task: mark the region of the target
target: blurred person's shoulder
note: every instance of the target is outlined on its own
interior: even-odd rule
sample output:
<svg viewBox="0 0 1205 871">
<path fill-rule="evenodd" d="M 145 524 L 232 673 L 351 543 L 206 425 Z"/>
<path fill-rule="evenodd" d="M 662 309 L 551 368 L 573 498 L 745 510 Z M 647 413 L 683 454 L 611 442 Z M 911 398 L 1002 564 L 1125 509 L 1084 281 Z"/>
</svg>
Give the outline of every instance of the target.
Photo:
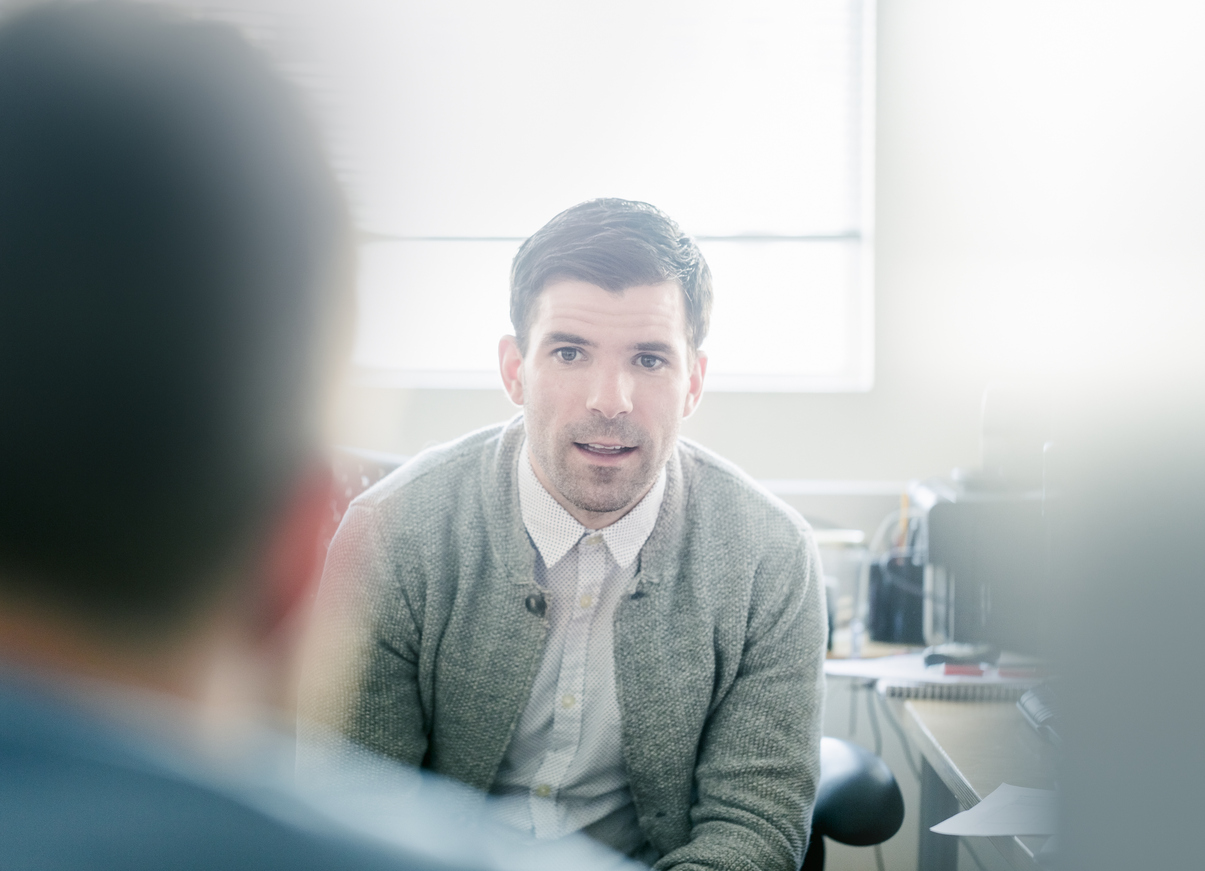
<svg viewBox="0 0 1205 871">
<path fill-rule="evenodd" d="M 316 810 L 350 829 L 452 868 L 479 868 L 485 871 L 647 871 L 647 867 L 578 832 L 557 839 L 538 839 L 503 822 L 496 814 L 495 798 L 459 781 L 379 755 L 339 733 L 311 730 L 300 739 L 298 752 L 307 762 L 298 769 L 297 792 Z"/>
<path fill-rule="evenodd" d="M 196 752 L 181 737 L 196 725 L 179 721 L 186 713 L 136 690 L 93 684 L 85 701 L 74 684 L 67 687 L 17 674 L 0 664 L 0 841 L 0 869 L 86 868 L 155 871 L 162 869 L 287 869 L 291 871 L 522 871 L 623 871 L 642 867 L 581 835 L 540 843 L 493 820 L 488 798 L 458 783 L 381 758 L 360 748 L 336 754 L 339 769 L 298 778 L 293 776 L 294 742 L 273 730 L 249 727 L 225 748 L 220 764 Z M 103 713 L 94 703 L 107 695 Z"/>
<path fill-rule="evenodd" d="M 446 862 L 370 838 L 319 814 L 280 785 L 253 778 L 235 780 L 210 770 L 197 759 L 157 739 L 155 731 L 120 725 L 27 682 L 17 687 L 6 681 L 0 687 L 0 817 L 0 868 L 109 868 L 136 871 L 167 868 L 282 869 L 364 869 L 368 871 L 469 868 L 473 866 Z"/>
</svg>

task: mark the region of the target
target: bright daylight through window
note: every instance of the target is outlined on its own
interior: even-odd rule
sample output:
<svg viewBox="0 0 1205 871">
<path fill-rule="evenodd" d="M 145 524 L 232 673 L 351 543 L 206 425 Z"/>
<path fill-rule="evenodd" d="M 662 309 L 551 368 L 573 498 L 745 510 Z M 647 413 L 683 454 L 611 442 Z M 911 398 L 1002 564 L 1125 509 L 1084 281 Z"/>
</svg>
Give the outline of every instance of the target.
<svg viewBox="0 0 1205 871">
<path fill-rule="evenodd" d="M 547 0 L 307 0 L 290 9 L 304 20 L 308 54 L 317 53 L 319 89 L 363 235 L 355 364 L 358 379 L 386 386 L 497 387 L 496 340 L 508 331 L 508 266 L 520 242 L 560 211 L 587 198 L 615 196 L 652 202 L 697 238 L 713 270 L 716 290 L 714 328 L 707 341 L 710 390 L 852 391 L 869 389 L 873 379 L 872 210 L 873 0 L 622 0 L 589 4 Z M 222 6 L 267 7 L 259 0 Z"/>
</svg>

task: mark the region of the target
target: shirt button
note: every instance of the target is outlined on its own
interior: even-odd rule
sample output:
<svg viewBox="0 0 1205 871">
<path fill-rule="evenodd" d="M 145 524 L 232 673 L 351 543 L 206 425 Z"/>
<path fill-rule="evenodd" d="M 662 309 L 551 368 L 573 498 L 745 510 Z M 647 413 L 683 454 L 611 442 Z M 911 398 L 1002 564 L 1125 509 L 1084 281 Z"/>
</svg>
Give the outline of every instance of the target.
<svg viewBox="0 0 1205 871">
<path fill-rule="evenodd" d="M 588 609 L 593 605 L 594 601 L 593 597 L 588 594 L 583 594 L 579 601 L 581 609 Z"/>
<path fill-rule="evenodd" d="M 585 537 L 585 543 L 592 546 L 600 544 L 603 542 L 603 537 L 601 533 L 595 533 Z"/>
<path fill-rule="evenodd" d="M 571 694 L 566 694 L 562 696 L 561 703 L 564 709 L 569 709 L 573 708 L 577 701 L 575 696 Z"/>
<path fill-rule="evenodd" d="M 545 798 L 550 796 L 552 790 L 549 784 L 540 784 L 535 788 L 534 792 L 537 797 Z"/>
</svg>

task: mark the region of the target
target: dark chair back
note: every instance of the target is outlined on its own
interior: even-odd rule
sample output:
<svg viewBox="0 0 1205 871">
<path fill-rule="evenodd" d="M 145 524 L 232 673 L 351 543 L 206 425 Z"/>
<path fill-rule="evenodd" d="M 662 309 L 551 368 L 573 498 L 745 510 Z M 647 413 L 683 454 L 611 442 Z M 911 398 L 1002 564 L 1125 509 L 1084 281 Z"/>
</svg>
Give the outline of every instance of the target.
<svg viewBox="0 0 1205 871">
<path fill-rule="evenodd" d="M 326 538 L 328 545 L 351 502 L 359 495 L 403 464 L 409 457 L 348 447 L 337 447 L 333 456 L 333 471 L 335 480 L 331 501 L 331 511 Z"/>
<path fill-rule="evenodd" d="M 882 759 L 870 751 L 852 742 L 826 736 L 821 738 L 821 773 L 813 815 L 811 840 L 802 866 L 805 871 L 820 871 L 824 864 L 824 837 L 855 846 L 869 846 L 883 842 L 893 836 L 903 823 L 904 805 L 901 791 L 892 772 Z"/>
</svg>

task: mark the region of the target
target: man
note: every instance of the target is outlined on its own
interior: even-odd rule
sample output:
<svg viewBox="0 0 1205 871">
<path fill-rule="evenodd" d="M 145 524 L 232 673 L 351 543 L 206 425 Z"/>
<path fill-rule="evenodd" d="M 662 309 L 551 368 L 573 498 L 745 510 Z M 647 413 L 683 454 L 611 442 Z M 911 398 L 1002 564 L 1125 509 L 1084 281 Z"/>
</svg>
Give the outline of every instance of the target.
<svg viewBox="0 0 1205 871">
<path fill-rule="evenodd" d="M 349 226 L 341 195 L 314 135 L 293 96 L 234 31 L 143 6 L 96 3 L 32 8 L 0 22 L 0 521 L 0 867 L 17 869 L 416 869 L 491 867 L 517 854 L 508 842 L 450 820 L 446 790 L 422 803 L 395 792 L 383 796 L 412 828 L 391 834 L 405 849 L 362 835 L 267 775 L 280 756 L 278 742 L 258 738 L 248 755 L 231 738 L 253 739 L 237 716 L 284 684 L 292 627 L 321 564 L 319 539 L 329 511 L 330 476 L 324 455 L 323 398 L 348 344 Z M 558 867 L 593 867 L 578 851 Z"/>
<path fill-rule="evenodd" d="M 441 772 L 496 795 L 502 817 L 543 839 L 580 830 L 655 867 L 796 869 L 806 844 L 817 778 L 825 631 L 818 559 L 806 522 L 734 467 L 677 434 L 701 398 L 707 361 L 700 347 L 708 329 L 711 275 L 696 245 L 664 214 L 645 203 L 606 199 L 583 203 L 558 215 L 520 247 L 511 274 L 511 316 L 515 331 L 498 346 L 503 382 L 523 417 L 425 452 L 353 503 L 331 547 L 319 602 L 328 640 L 323 662 L 351 663 L 337 679 L 311 676 L 308 715 L 380 753 Z"/>
</svg>

